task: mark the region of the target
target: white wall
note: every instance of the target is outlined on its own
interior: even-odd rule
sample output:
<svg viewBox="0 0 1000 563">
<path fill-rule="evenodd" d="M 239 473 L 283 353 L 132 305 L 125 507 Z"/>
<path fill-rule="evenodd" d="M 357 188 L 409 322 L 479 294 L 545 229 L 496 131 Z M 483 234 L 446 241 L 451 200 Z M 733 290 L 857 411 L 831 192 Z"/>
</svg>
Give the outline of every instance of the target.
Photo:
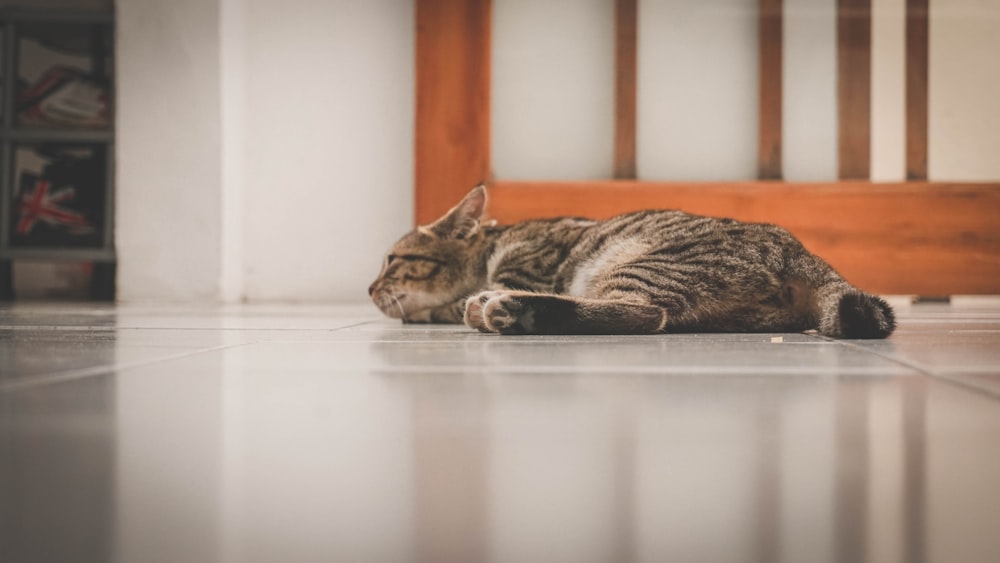
<svg viewBox="0 0 1000 563">
<path fill-rule="evenodd" d="M 602 179 L 613 175 L 614 95 L 614 3 L 606 0 L 498 0 L 493 3 L 492 58 L 492 162 L 495 175 L 509 179 Z"/>
<path fill-rule="evenodd" d="M 643 0 L 638 3 L 637 56 L 637 173 L 644 180 L 733 181 L 753 179 L 756 175 L 758 90 L 757 45 L 757 0 L 715 0 L 708 2 L 692 2 L 688 0 Z"/>
<path fill-rule="evenodd" d="M 410 0 L 287 0 L 279 3 L 272 0 L 118 0 L 119 35 L 118 214 L 116 241 L 120 258 L 118 286 L 121 300 L 198 300 L 359 301 L 367 298 L 366 290 L 388 245 L 411 227 L 413 162 L 413 14 Z"/>
<path fill-rule="evenodd" d="M 219 298 L 221 242 L 220 148 L 223 141 L 220 118 L 219 12 L 217 2 L 197 0 L 119 0 L 117 6 L 117 140 L 116 244 L 119 256 L 119 296 L 125 300 L 158 299 L 204 301 Z"/>
<path fill-rule="evenodd" d="M 246 200 L 244 237 L 245 293 L 250 300 L 367 300 L 367 290 L 389 245 L 413 225 L 413 13 L 411 0 L 285 0 L 246 0 Z"/>
<path fill-rule="evenodd" d="M 877 181 L 901 181 L 905 179 L 905 102 L 905 58 L 906 54 L 905 39 L 905 0 L 873 0 L 872 5 L 871 120 L 871 179 Z"/>
<path fill-rule="evenodd" d="M 838 148 L 837 111 L 836 8 L 835 0 L 788 0 L 784 5 L 783 31 L 782 140 L 782 162 L 784 179 L 791 181 L 832 181 L 837 179 L 837 152 Z"/>
<path fill-rule="evenodd" d="M 928 176 L 933 180 L 994 181 L 1000 178 L 1000 64 L 997 59 L 1000 48 L 1000 0 L 950 0 L 930 2 L 929 57 Z"/>
</svg>

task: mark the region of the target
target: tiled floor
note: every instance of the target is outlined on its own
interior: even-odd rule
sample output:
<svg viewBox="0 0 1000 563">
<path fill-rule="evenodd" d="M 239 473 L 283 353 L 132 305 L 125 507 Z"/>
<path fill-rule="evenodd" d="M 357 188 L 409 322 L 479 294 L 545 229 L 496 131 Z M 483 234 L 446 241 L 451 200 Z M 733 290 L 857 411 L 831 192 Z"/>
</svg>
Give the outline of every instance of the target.
<svg viewBox="0 0 1000 563">
<path fill-rule="evenodd" d="M 0 310 L 0 560 L 4 562 L 355 562 L 409 561 L 584 562 L 593 561 L 1000 562 L 1000 301 L 911 306 L 898 301 L 901 324 L 896 336 L 885 342 L 836 342 L 809 335 L 678 335 L 647 337 L 498 337 L 451 326 L 404 326 L 377 317 L 373 307 L 117 307 L 19 306 Z"/>
</svg>

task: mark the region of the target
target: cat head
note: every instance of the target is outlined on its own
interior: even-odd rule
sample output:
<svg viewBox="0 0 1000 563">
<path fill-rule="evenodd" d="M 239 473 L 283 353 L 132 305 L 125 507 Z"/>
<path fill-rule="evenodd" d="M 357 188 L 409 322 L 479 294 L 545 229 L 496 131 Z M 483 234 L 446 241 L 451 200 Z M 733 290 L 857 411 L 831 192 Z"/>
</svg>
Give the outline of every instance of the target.
<svg viewBox="0 0 1000 563">
<path fill-rule="evenodd" d="M 480 224 L 486 203 L 486 189 L 481 185 L 475 188 L 457 205 L 436 221 L 428 225 L 418 227 L 398 240 L 385 256 L 380 274 L 368 290 L 373 301 L 383 313 L 392 318 L 411 319 L 421 312 L 455 303 L 480 287 L 483 281 L 482 247 L 480 233 Z"/>
</svg>

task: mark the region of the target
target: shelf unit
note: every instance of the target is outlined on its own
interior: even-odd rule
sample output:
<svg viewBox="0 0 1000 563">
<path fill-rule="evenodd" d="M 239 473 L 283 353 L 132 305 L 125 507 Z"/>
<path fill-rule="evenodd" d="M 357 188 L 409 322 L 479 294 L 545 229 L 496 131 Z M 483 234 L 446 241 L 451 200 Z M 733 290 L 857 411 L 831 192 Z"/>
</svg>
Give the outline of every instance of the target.
<svg viewBox="0 0 1000 563">
<path fill-rule="evenodd" d="M 2 55 L 0 59 L 0 185 L 0 300 L 13 300 L 13 259 L 92 261 L 93 267 L 90 296 L 96 300 L 113 300 L 116 257 L 114 246 L 114 213 L 115 197 L 114 174 L 114 149 L 113 54 L 114 12 L 42 10 L 15 8 L 0 8 L 0 32 L 2 36 Z M 16 218 L 15 210 L 21 207 L 17 198 L 17 172 L 16 151 L 18 147 L 36 147 L 44 145 L 68 148 L 82 147 L 93 150 L 96 156 L 103 152 L 103 214 L 92 243 L 43 245 L 18 243 L 13 235 Z M 107 95 L 111 98 L 108 123 L 104 128 L 76 128 L 21 125 L 15 105 L 20 68 L 21 39 L 47 27 L 51 29 L 71 27 L 93 38 L 85 55 L 91 62 L 90 74 L 106 80 L 108 85 Z"/>
</svg>

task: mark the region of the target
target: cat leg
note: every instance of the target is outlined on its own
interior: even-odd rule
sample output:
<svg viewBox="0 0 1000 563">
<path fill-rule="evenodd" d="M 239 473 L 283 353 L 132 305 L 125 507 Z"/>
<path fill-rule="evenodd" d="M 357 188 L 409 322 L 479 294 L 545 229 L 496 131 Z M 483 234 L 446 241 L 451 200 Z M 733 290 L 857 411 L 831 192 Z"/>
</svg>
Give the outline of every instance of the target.
<svg viewBox="0 0 1000 563">
<path fill-rule="evenodd" d="M 465 318 L 466 324 L 483 332 L 496 332 L 502 334 L 651 334 L 659 332 L 664 328 L 666 313 L 659 307 L 630 301 L 573 297 L 517 291 L 485 291 L 467 300 Z"/>
</svg>

